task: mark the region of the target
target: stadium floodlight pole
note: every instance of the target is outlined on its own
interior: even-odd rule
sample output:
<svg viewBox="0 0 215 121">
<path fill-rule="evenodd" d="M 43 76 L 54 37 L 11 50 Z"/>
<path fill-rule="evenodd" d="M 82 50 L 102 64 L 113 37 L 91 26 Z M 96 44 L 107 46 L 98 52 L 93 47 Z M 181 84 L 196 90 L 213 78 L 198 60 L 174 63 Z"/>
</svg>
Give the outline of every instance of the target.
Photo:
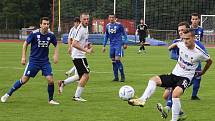
<svg viewBox="0 0 215 121">
<path fill-rule="evenodd" d="M 61 31 L 61 13 L 60 8 L 61 10 L 60 4 L 60 0 L 58 0 L 58 33 L 62 32 Z"/>
<path fill-rule="evenodd" d="M 144 20 L 145 25 L 146 23 L 146 19 L 145 21 L 146 17 L 145 19 L 146 9 L 146 0 L 144 0 L 144 18 L 143 16 Z"/>
<path fill-rule="evenodd" d="M 54 0 L 52 0 L 52 28 L 51 29 L 53 33 L 54 30 Z"/>
<path fill-rule="evenodd" d="M 114 16 L 116 12 L 116 0 L 114 0 Z"/>
</svg>

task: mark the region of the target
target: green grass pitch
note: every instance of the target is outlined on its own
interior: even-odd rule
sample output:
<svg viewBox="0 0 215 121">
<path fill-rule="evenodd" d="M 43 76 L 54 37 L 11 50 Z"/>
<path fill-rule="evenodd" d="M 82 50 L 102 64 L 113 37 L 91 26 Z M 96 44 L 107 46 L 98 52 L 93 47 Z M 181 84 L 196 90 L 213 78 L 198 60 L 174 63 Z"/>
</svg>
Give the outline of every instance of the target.
<svg viewBox="0 0 215 121">
<path fill-rule="evenodd" d="M 156 91 L 143 108 L 139 107 L 133 107 L 128 105 L 126 101 L 122 101 L 118 96 L 118 91 L 121 86 L 126 85 L 132 86 L 136 92 L 136 96 L 142 95 L 150 77 L 156 74 L 160 74 L 169 73 L 174 67 L 176 62 L 169 59 L 169 53 L 166 47 L 146 47 L 147 51 L 147 54 L 137 54 L 138 46 L 129 46 L 125 53 L 125 57 L 122 59 L 126 75 L 126 83 L 114 82 L 110 82 L 113 78 L 111 61 L 108 56 L 108 49 L 106 53 L 102 53 L 101 50 L 102 46 L 94 46 L 94 53 L 88 57 L 88 61 L 91 70 L 90 79 L 83 93 L 82 97 L 87 99 L 87 102 L 76 102 L 72 100 L 74 94 L 76 89 L 77 83 L 73 83 L 65 87 L 63 94 L 59 96 L 57 93 L 57 80 L 64 79 L 66 78 L 64 74 L 69 68 L 73 66 L 70 56 L 67 53 L 67 45 L 60 44 L 59 49 L 59 64 L 52 64 L 55 82 L 55 99 L 60 102 L 60 105 L 49 105 L 47 102 L 47 82 L 43 76 L 41 76 L 41 72 L 33 79 L 32 79 L 25 85 L 13 94 L 9 99 L 7 103 L 0 103 L 0 121 L 163 121 L 160 116 L 156 108 L 156 103 L 160 102 L 164 104 L 162 97 L 163 88 L 157 88 Z M 199 92 L 200 101 L 191 101 L 190 99 L 192 88 L 187 89 L 181 99 L 182 107 L 188 116 L 188 121 L 210 121 L 214 120 L 215 104 L 215 91 L 214 87 L 215 83 L 215 73 L 214 64 L 203 77 L 201 84 L 201 88 Z M 22 43 L 0 43 L 0 94 L 1 96 L 9 90 L 15 81 L 15 80 L 20 78 L 23 73 L 25 66 L 20 65 Z M 215 56 L 215 49 L 211 48 L 207 48 L 213 60 Z M 52 62 L 53 47 L 51 47 L 50 55 L 50 59 Z M 171 114 L 166 121 L 170 121 Z"/>
</svg>

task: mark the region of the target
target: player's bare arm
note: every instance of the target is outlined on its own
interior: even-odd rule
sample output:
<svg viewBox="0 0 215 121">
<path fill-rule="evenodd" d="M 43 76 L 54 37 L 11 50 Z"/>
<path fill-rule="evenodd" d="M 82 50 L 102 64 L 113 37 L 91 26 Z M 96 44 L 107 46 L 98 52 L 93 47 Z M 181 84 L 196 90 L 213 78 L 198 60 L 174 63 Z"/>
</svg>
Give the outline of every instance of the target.
<svg viewBox="0 0 215 121">
<path fill-rule="evenodd" d="M 212 59 L 208 59 L 206 62 L 206 63 L 200 75 L 204 75 L 205 73 L 210 67 L 212 63 Z"/>
<path fill-rule="evenodd" d="M 26 53 L 28 45 L 26 41 L 23 43 L 22 53 L 21 64 L 24 65 L 26 64 Z"/>
<path fill-rule="evenodd" d="M 73 40 L 72 45 L 74 47 L 79 50 L 80 50 L 89 54 L 92 53 L 93 48 L 88 48 L 90 49 L 86 48 L 82 48 L 77 40 Z"/>
<path fill-rule="evenodd" d="M 168 50 L 170 50 L 178 46 L 176 45 L 178 44 L 174 43 L 172 44 L 168 47 Z"/>
<path fill-rule="evenodd" d="M 71 48 L 73 39 L 72 38 L 68 38 L 68 54 L 71 54 Z"/>
<path fill-rule="evenodd" d="M 54 57 L 53 55 L 54 64 L 57 64 L 58 62 L 58 45 L 56 45 L 56 47 L 54 49 Z"/>
</svg>

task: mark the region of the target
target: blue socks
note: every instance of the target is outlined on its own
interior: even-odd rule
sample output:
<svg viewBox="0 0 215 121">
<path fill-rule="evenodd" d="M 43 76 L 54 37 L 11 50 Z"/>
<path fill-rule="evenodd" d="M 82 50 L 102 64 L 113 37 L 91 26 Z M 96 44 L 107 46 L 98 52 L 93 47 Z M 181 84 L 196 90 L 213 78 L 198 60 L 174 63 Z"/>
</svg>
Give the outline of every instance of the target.
<svg viewBox="0 0 215 121">
<path fill-rule="evenodd" d="M 171 91 L 166 102 L 166 106 L 170 107 L 171 109 L 172 105 L 172 91 Z"/>
<path fill-rule="evenodd" d="M 197 96 L 198 91 L 200 87 L 201 76 L 200 78 L 198 77 L 194 77 L 192 81 L 193 81 L 193 87 L 192 96 Z"/>
<path fill-rule="evenodd" d="M 120 60 L 116 60 L 116 65 L 117 65 L 119 70 L 121 74 L 121 78 L 125 78 L 124 72 L 123 65 Z"/>
<path fill-rule="evenodd" d="M 17 80 L 14 84 L 13 86 L 7 94 L 10 96 L 14 93 L 13 92 L 20 88 L 23 84 L 22 84 L 21 80 Z"/>
<path fill-rule="evenodd" d="M 53 100 L 54 90 L 54 84 L 48 84 L 48 89 L 49 101 Z"/>
<path fill-rule="evenodd" d="M 118 67 L 116 63 L 116 61 L 112 61 L 113 68 L 114 76 L 115 79 L 118 79 Z"/>
</svg>

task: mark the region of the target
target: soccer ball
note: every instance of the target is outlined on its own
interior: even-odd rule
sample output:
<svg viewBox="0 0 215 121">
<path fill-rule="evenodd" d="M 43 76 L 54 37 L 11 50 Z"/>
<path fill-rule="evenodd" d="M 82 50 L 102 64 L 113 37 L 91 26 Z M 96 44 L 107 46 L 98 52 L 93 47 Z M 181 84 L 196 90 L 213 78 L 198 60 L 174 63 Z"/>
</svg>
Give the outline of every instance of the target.
<svg viewBox="0 0 215 121">
<path fill-rule="evenodd" d="M 134 97 L 135 92 L 133 88 L 132 87 L 128 85 L 125 85 L 121 87 L 119 91 L 119 96 L 121 99 L 126 101 Z"/>
</svg>

